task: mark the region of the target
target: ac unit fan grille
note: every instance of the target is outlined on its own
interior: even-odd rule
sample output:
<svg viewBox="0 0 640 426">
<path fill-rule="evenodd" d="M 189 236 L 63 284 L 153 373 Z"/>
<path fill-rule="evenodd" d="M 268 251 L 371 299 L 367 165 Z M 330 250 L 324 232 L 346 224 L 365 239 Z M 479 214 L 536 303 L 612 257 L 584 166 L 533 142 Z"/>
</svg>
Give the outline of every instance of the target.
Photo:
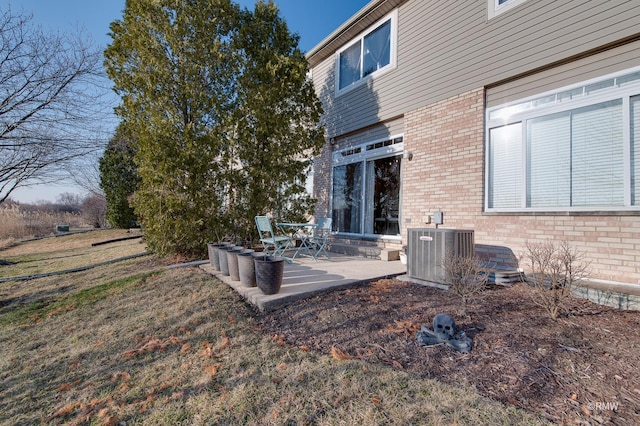
<svg viewBox="0 0 640 426">
<path fill-rule="evenodd" d="M 410 278 L 434 282 L 444 282 L 443 262 L 447 256 L 455 256 L 470 257 L 474 256 L 474 230 L 447 229 L 417 228 L 408 230 L 408 246 L 407 273 Z"/>
</svg>

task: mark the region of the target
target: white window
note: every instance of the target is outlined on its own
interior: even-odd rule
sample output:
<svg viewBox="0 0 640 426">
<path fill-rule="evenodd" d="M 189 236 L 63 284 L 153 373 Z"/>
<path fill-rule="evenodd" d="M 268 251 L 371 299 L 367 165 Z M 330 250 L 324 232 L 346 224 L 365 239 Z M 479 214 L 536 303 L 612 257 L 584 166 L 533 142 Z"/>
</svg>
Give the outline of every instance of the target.
<svg viewBox="0 0 640 426">
<path fill-rule="evenodd" d="M 528 0 L 487 0 L 488 10 L 488 18 L 490 19 L 518 5 L 523 3 Z"/>
<path fill-rule="evenodd" d="M 640 210 L 640 102 L 640 72 L 633 70 L 509 104 L 489 109 L 487 113 L 486 202 L 486 211 L 591 211 Z"/>
<path fill-rule="evenodd" d="M 374 76 L 391 69 L 395 66 L 395 53 L 397 12 L 393 12 L 378 22 L 350 43 L 338 51 L 336 61 L 336 95 L 358 86 Z"/>
<path fill-rule="evenodd" d="M 400 189 L 401 165 L 403 150 L 403 136 L 395 136 L 388 139 L 375 141 L 334 153 L 333 161 L 332 198 L 332 222 L 333 230 L 339 233 L 400 238 Z"/>
</svg>

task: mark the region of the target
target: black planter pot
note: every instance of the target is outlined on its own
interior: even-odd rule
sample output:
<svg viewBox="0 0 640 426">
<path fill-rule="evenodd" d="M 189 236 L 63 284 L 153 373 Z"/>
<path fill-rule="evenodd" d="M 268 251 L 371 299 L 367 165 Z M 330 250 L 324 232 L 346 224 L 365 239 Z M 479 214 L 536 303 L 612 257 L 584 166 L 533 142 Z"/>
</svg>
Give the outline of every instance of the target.
<svg viewBox="0 0 640 426">
<path fill-rule="evenodd" d="M 252 250 L 245 250 L 237 255 L 238 261 L 239 278 L 242 285 L 248 287 L 256 287 L 255 266 L 254 259 L 257 255 L 265 257 L 261 254 L 257 254 Z"/>
<path fill-rule="evenodd" d="M 254 258 L 256 281 L 257 287 L 265 294 L 269 295 L 278 293 L 282 284 L 284 269 L 284 257 L 277 257 L 263 256 Z"/>
</svg>

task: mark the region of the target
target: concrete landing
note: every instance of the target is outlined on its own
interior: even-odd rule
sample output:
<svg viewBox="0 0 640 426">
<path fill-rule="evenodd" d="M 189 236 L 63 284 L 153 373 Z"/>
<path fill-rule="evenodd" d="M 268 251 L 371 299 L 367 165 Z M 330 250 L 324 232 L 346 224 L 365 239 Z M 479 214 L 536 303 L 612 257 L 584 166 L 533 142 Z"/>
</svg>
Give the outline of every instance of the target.
<svg viewBox="0 0 640 426">
<path fill-rule="evenodd" d="M 407 266 L 398 261 L 385 261 L 377 259 L 331 253 L 331 259 L 322 258 L 315 261 L 310 258 L 296 258 L 292 264 L 285 263 L 283 283 L 280 292 L 274 295 L 265 295 L 256 287 L 246 287 L 215 270 L 208 262 L 200 267 L 231 287 L 250 303 L 263 312 L 274 310 L 301 299 L 309 298 L 320 293 L 349 287 L 383 278 L 398 277 L 402 280 L 413 281 L 406 278 Z M 640 310 L 640 285 L 586 281 L 572 289 L 573 295 L 588 299 L 596 303 L 626 310 Z"/>
<path fill-rule="evenodd" d="M 209 264 L 200 265 L 200 267 L 231 287 L 250 303 L 263 312 L 275 310 L 295 301 L 313 296 L 320 293 L 349 287 L 379 279 L 394 277 L 406 273 L 406 266 L 399 261 L 384 261 L 377 259 L 348 256 L 331 253 L 330 259 L 321 258 L 316 261 L 310 258 L 296 258 L 291 264 L 285 263 L 283 283 L 279 293 L 272 295 L 266 295 L 256 287 L 245 287 L 238 281 L 234 281 L 228 276 L 223 275 Z"/>
</svg>

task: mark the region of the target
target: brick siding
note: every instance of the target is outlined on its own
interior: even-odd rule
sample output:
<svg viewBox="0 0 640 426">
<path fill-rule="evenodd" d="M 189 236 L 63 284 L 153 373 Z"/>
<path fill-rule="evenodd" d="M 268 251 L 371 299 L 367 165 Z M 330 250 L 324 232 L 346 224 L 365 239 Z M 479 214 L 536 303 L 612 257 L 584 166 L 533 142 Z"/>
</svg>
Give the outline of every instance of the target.
<svg viewBox="0 0 640 426">
<path fill-rule="evenodd" d="M 408 228 L 434 227 L 423 223 L 423 217 L 432 216 L 434 211 L 442 211 L 444 215 L 444 228 L 474 229 L 475 233 L 476 252 L 479 257 L 501 266 L 514 267 L 527 242 L 538 242 L 548 240 L 566 240 L 585 254 L 591 278 L 640 284 L 640 217 L 631 215 L 539 214 L 483 214 L 484 194 L 484 89 L 477 89 L 425 107 L 406 113 L 404 125 L 404 148 L 413 153 L 412 161 L 403 160 L 402 181 L 402 236 L 406 244 Z M 330 172 L 330 160 L 327 166 Z"/>
</svg>

